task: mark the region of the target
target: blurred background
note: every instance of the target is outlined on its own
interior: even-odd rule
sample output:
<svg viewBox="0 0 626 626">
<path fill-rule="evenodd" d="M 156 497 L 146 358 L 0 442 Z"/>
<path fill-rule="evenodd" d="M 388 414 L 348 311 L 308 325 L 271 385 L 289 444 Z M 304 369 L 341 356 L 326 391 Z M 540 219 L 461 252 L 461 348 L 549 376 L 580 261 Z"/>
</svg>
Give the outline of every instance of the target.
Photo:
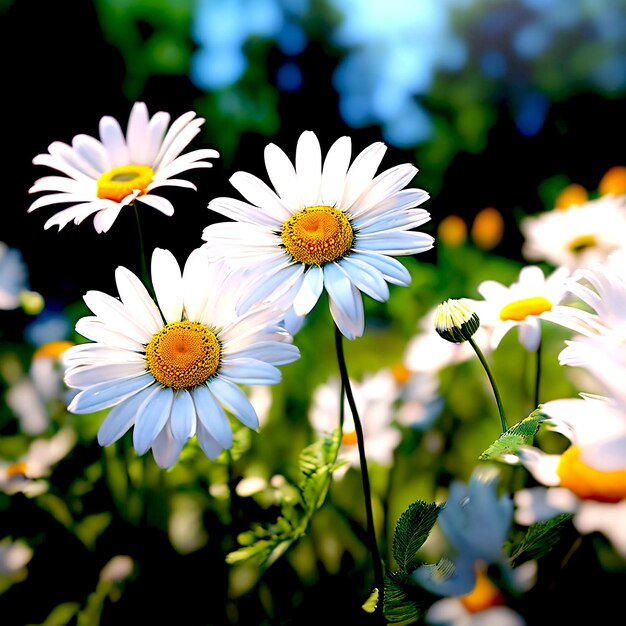
<svg viewBox="0 0 626 626">
<path fill-rule="evenodd" d="M 227 179 L 239 169 L 266 179 L 262 149 L 274 141 L 292 157 L 301 131 L 315 130 L 325 152 L 340 135 L 351 135 L 354 154 L 377 140 L 389 145 L 382 167 L 413 161 L 420 171 L 412 184 L 431 193 L 425 206 L 433 218 L 421 229 L 437 237 L 444 218 L 457 215 L 462 223 L 459 237 L 472 249 L 454 261 L 443 260 L 439 243 L 410 267 L 425 266 L 409 291 L 395 291 L 387 309 L 368 303 L 373 337 L 348 350 L 357 376 L 399 358 L 420 317 L 446 297 L 476 297 L 475 285 L 485 278 L 512 279 L 522 261 L 520 219 L 553 208 L 559 193 L 572 182 L 593 193 L 609 168 L 626 165 L 626 0 L 66 0 L 0 0 L 0 47 L 3 120 L 2 215 L 0 241 L 22 251 L 32 289 L 43 295 L 49 311 L 67 312 L 92 288 L 115 294 L 114 269 L 120 265 L 139 271 L 135 216 L 124 211 L 108 233 L 97 235 L 89 218 L 82 225 L 44 231 L 43 225 L 56 209 L 48 206 L 27 214 L 30 185 L 49 171 L 31 162 L 54 141 L 70 142 L 77 133 L 97 136 L 100 117 L 112 114 L 124 128 L 134 101 L 145 101 L 151 114 L 165 110 L 174 118 L 192 109 L 207 120 L 190 148 L 211 147 L 221 152 L 213 168 L 186 173 L 199 190 L 166 190 L 177 211 L 170 218 L 152 210 L 142 221 L 146 248 L 167 247 L 182 261 L 201 241 L 202 228 L 221 219 L 206 209 L 210 198 L 236 194 Z M 194 505 L 203 515 L 199 542 L 186 546 L 171 539 L 171 518 L 148 518 L 131 510 L 101 466 L 102 451 L 93 442 L 98 424 L 78 420 L 80 446 L 54 476 L 75 519 L 91 519 L 86 528 L 71 524 L 55 500 L 36 507 L 31 499 L 0 501 L 0 536 L 29 536 L 41 556 L 31 562 L 29 578 L 0 596 L 0 622 L 7 625 L 73 623 L 68 620 L 45 621 L 57 604 L 82 602 L 94 588 L 93 580 L 112 554 L 131 554 L 144 571 L 131 593 L 105 608 L 106 623 L 116 623 L 132 609 L 141 620 L 177 619 L 178 608 L 155 603 L 161 593 L 188 605 L 185 624 L 318 624 L 330 603 L 340 623 L 352 623 L 354 602 L 340 603 L 362 584 L 360 569 L 368 561 L 361 545 L 344 529 L 345 554 L 322 571 L 310 565 L 306 550 L 270 569 L 264 587 L 242 582 L 240 591 L 228 591 L 223 554 L 235 546 L 217 530 L 223 521 L 221 508 L 203 499 L 221 464 L 185 465 L 164 477 L 150 464 L 142 466 L 150 505 L 183 497 L 179 509 Z M 330 366 L 313 373 L 304 358 L 287 373 L 286 385 L 303 383 L 295 400 L 280 390 L 278 412 L 288 406 L 287 426 L 294 428 L 300 400 L 336 368 L 330 331 L 320 337 L 302 336 L 301 348 Z M 266 463 L 268 476 L 284 470 L 307 441 L 304 434 L 284 436 L 285 423 L 267 429 L 277 449 L 257 450 L 256 464 Z M 389 516 L 388 534 L 393 535 L 393 521 L 415 497 L 433 498 L 437 493 L 425 475 L 411 482 L 414 469 L 424 469 L 431 455 L 406 465 L 400 474 L 415 491 L 399 493 Z M 470 446 L 434 472 L 443 485 L 456 473 L 466 478 L 477 455 L 498 433 L 492 429 L 486 440 L 471 430 Z M 18 309 L 3 312 L 0 338 L 6 349 L 20 342 L 30 315 Z M 475 235 L 475 217 L 494 208 L 502 230 L 485 242 Z M 275 510 L 245 500 L 239 531 L 259 517 L 275 518 Z M 451 409 L 467 415 L 493 405 L 488 388 L 481 399 L 458 399 Z M 570 390 L 555 369 L 546 368 L 553 398 Z M 506 393 L 523 419 L 529 399 L 518 389 Z M 391 324 L 396 332 L 381 356 L 377 337 Z M 9 440 L 17 430 L 4 410 L 2 436 Z M 499 356 L 501 372 L 515 374 L 518 362 Z M 283 606 L 267 589 L 284 588 Z M 350 587 L 334 585 L 338 574 L 348 576 Z M 107 454 L 112 472 L 126 472 Z M 552 346 L 557 352 L 564 335 L 556 333 Z M 334 528 L 331 512 L 320 528 Z M 135 463 L 129 443 L 122 452 Z M 238 611 L 223 600 L 230 593 Z M 274 621 L 254 616 L 274 612 Z M 484 383 L 484 373 L 476 368 L 474 375 Z M 403 450 L 421 443 L 408 439 Z M 340 498 L 340 508 L 354 505 Z"/>
</svg>

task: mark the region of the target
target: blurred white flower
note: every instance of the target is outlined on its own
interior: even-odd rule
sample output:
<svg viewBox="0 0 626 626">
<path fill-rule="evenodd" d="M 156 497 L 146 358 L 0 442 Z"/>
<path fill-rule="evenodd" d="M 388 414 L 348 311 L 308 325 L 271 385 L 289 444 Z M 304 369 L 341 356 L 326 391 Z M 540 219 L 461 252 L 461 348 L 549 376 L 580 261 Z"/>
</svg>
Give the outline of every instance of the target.
<svg viewBox="0 0 626 626">
<path fill-rule="evenodd" d="M 0 310 L 11 310 L 20 307 L 22 303 L 22 299 L 29 291 L 29 283 L 27 267 L 23 260 L 22 254 L 19 249 L 10 247 L 5 243 L 0 240 Z"/>
<path fill-rule="evenodd" d="M 590 262 L 604 262 L 611 252 L 623 248 L 626 241 L 626 195 L 615 196 L 609 193 L 596 199 L 580 204 L 575 204 L 563 209 L 556 208 L 536 216 L 525 217 L 520 222 L 520 229 L 525 238 L 522 250 L 523 257 L 529 261 L 547 261 L 555 267 L 566 267 L 571 270 L 587 266 Z"/>
<path fill-rule="evenodd" d="M 366 374 L 361 381 L 350 381 L 352 392 L 363 430 L 364 446 L 367 459 L 383 466 L 391 466 L 394 452 L 402 437 L 401 432 L 393 423 L 394 413 L 394 404 L 398 397 L 399 388 L 390 370 L 384 369 L 372 374 Z M 309 416 L 310 424 L 317 434 L 327 434 L 339 427 L 341 392 L 340 380 L 334 376 L 327 382 L 317 387 L 313 392 Z M 338 478 L 343 477 L 350 466 L 359 467 L 360 463 L 354 420 L 347 402 L 344 398 L 344 417 L 342 442 L 337 460 L 346 460 L 350 463 L 339 468 L 333 474 Z"/>
<path fill-rule="evenodd" d="M 517 457 L 539 483 L 546 486 L 520 490 L 515 495 L 515 520 L 523 526 L 551 518 L 561 513 L 574 513 L 573 524 L 582 535 L 597 531 L 604 534 L 622 556 L 626 557 L 626 409 L 610 398 L 585 395 L 581 398 L 560 399 L 544 403 L 540 408 L 549 418 L 545 427 L 560 433 L 572 443 L 560 454 L 548 454 L 535 447 L 523 446 L 519 449 Z"/>
<path fill-rule="evenodd" d="M 6 537 L 0 541 L 0 577 L 12 577 L 21 576 L 26 566 L 33 556 L 33 550 L 22 540 L 12 541 L 10 537 Z"/>
<path fill-rule="evenodd" d="M 564 300 L 567 295 L 567 285 L 566 280 L 571 272 L 566 268 L 558 268 L 546 277 L 539 266 L 525 266 L 520 271 L 518 279 L 508 287 L 494 280 L 483 281 L 477 288 L 484 300 L 470 300 L 471 305 L 480 318 L 481 326 L 491 329 L 491 348 L 495 349 L 506 334 L 513 328 L 518 328 L 520 343 L 530 352 L 537 351 L 541 338 L 541 329 L 540 320 L 545 318 L 545 313 Z"/>
</svg>

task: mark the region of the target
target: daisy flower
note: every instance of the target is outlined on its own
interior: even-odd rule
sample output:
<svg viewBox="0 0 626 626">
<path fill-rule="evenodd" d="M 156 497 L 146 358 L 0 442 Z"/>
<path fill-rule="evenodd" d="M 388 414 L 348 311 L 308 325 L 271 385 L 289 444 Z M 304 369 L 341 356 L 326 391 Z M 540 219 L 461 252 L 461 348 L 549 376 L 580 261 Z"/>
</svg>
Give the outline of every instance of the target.
<svg viewBox="0 0 626 626">
<path fill-rule="evenodd" d="M 387 148 L 378 141 L 362 151 L 351 164 L 351 139 L 345 136 L 338 139 L 331 147 L 323 162 L 319 140 L 312 131 L 304 131 L 298 139 L 294 166 L 284 152 L 272 143 L 265 148 L 265 166 L 275 191 L 258 178 L 245 172 L 236 172 L 229 180 L 248 202 L 226 197 L 212 199 L 208 208 L 236 221 L 209 225 L 201 236 L 207 243 L 203 246 L 211 257 L 227 257 L 234 263 L 245 263 L 257 285 L 238 304 L 243 311 L 256 301 L 279 296 L 286 310 L 292 304 L 296 315 L 307 315 L 312 309 L 325 289 L 328 295 L 331 315 L 342 334 L 352 340 L 364 332 L 364 313 L 361 292 L 381 302 L 389 298 L 388 283 L 407 286 L 411 279 L 409 272 L 394 256 L 420 253 L 433 248 L 434 239 L 429 235 L 411 230 L 431 219 L 428 212 L 416 206 L 428 199 L 430 194 L 420 189 L 404 189 L 419 171 L 412 164 L 401 164 L 375 175 Z"/>
<path fill-rule="evenodd" d="M 390 370 L 385 369 L 375 374 L 365 375 L 362 381 L 349 381 L 363 430 L 363 440 L 367 457 L 381 466 L 388 467 L 392 464 L 394 451 L 402 439 L 401 431 L 393 424 L 394 411 L 393 406 L 398 397 L 399 388 Z M 319 386 L 314 390 L 309 415 L 311 425 L 317 434 L 328 434 L 339 426 L 340 380 L 334 376 L 326 383 Z M 339 468 L 333 474 L 338 478 L 343 477 L 350 465 L 359 468 L 360 464 L 357 435 L 354 420 L 350 410 L 346 404 L 342 435 L 342 443 L 337 460 L 345 460 L 350 463 Z"/>
<path fill-rule="evenodd" d="M 574 513 L 573 524 L 582 535 L 597 531 L 604 534 L 622 556 L 626 558 L 626 413 L 623 406 L 611 398 L 581 394 L 581 398 L 558 399 L 542 404 L 542 412 L 549 416 L 546 427 L 560 433 L 572 443 L 560 454 L 548 454 L 532 446 L 522 446 L 510 461 L 514 463 L 520 461 L 542 486 L 520 490 L 515 495 L 516 512 L 515 520 L 523 526 L 549 519 L 561 513 Z"/>
<path fill-rule="evenodd" d="M 119 266 L 115 276 L 120 299 L 92 290 L 83 297 L 93 314 L 77 321 L 76 331 L 94 342 L 71 347 L 64 355 L 66 384 L 79 390 L 68 407 L 69 412 L 84 414 L 110 409 L 99 429 L 98 440 L 101 445 L 110 445 L 121 437 L 133 426 L 133 444 L 139 456 L 151 449 L 158 466 L 168 468 L 175 464 L 185 443 L 195 435 L 202 450 L 212 460 L 232 444 L 232 427 L 225 409 L 246 426 L 257 431 L 260 421 L 247 395 L 238 385 L 270 385 L 280 382 L 281 372 L 276 366 L 292 362 L 299 357 L 299 351 L 280 323 L 282 313 L 269 304 L 259 305 L 240 317 L 235 314 L 234 303 L 242 284 L 222 263 L 210 264 L 205 254 L 198 249 L 191 253 L 182 270 L 171 252 L 157 248 L 153 253 L 151 271 L 157 304 L 135 274 Z"/>
<path fill-rule="evenodd" d="M 54 465 L 66 457 L 76 442 L 76 434 L 72 428 L 65 427 L 49 438 L 38 438 L 32 441 L 27 451 L 16 460 L 0 460 L 0 490 L 10 495 L 17 493 L 22 493 L 29 497 L 36 496 L 46 492 L 48 488 L 48 483 L 46 479 L 50 474 Z"/>
<path fill-rule="evenodd" d="M 539 266 L 526 266 L 521 269 L 518 280 L 508 287 L 494 280 L 483 281 L 477 289 L 484 299 L 469 301 L 480 319 L 480 323 L 491 330 L 491 349 L 497 348 L 504 336 L 513 328 L 518 328 L 520 343 L 529 351 L 533 352 L 537 350 L 541 339 L 541 331 L 540 320 L 545 317 L 545 313 L 565 299 L 567 292 L 566 280 L 570 273 L 566 267 L 559 268 L 546 277 Z"/>
<path fill-rule="evenodd" d="M 520 229 L 525 239 L 522 248 L 522 254 L 528 261 L 546 261 L 557 267 L 565 266 L 571 270 L 585 266 L 592 262 L 603 262 L 612 251 L 623 248 L 626 240 L 626 195 L 607 194 L 596 199 L 562 209 L 556 209 L 534 216 L 525 217 L 520 222 Z"/>
<path fill-rule="evenodd" d="M 196 168 L 210 168 L 213 164 L 203 159 L 220 157 L 214 149 L 198 149 L 181 156 L 179 155 L 199 132 L 204 120 L 191 111 L 180 116 L 168 127 L 171 114 L 160 111 L 150 118 L 145 103 L 137 102 L 132 107 L 125 135 L 117 120 L 110 116 L 102 116 L 99 125 L 100 140 L 84 134 L 74 136 L 71 146 L 59 141 L 49 144 L 48 153 L 36 155 L 32 164 L 46 166 L 61 172 L 65 176 L 45 176 L 35 181 L 28 193 L 47 192 L 30 205 L 28 212 L 54 204 L 67 204 L 71 205 L 52 216 L 44 225 L 45 230 L 55 225 L 60 230 L 72 220 L 77 225 L 92 214 L 95 230 L 99 233 L 108 232 L 123 207 L 139 201 L 171 217 L 175 209 L 170 201 L 151 192 L 160 187 L 175 186 L 196 189 L 195 185 L 184 179 L 174 178 L 180 173 Z"/>
</svg>

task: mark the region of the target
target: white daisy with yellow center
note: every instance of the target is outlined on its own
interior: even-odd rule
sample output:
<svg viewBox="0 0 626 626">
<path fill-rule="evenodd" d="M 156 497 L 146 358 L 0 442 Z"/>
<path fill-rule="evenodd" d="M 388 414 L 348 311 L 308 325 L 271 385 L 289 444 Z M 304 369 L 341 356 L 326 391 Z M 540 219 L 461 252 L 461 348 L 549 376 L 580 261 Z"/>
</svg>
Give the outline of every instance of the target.
<svg viewBox="0 0 626 626">
<path fill-rule="evenodd" d="M 617 195 L 607 194 L 596 199 L 562 209 L 555 209 L 533 216 L 527 216 L 520 221 L 520 229 L 524 237 L 522 253 L 527 261 L 546 261 L 555 267 L 567 267 L 571 270 L 583 267 L 593 262 L 603 262 L 611 252 L 624 248 L 626 237 L 626 195 Z"/>
<path fill-rule="evenodd" d="M 84 414 L 110 409 L 99 429 L 98 438 L 101 445 L 110 445 L 121 437 L 133 426 L 133 443 L 138 454 L 142 455 L 151 449 L 158 465 L 166 469 L 175 464 L 185 443 L 195 435 L 204 453 L 212 460 L 232 444 L 232 427 L 226 410 L 250 429 L 258 430 L 259 421 L 256 411 L 240 385 L 273 385 L 281 380 L 281 372 L 276 366 L 294 362 L 300 353 L 281 323 L 281 312 L 267 302 L 238 317 L 234 309 L 235 301 L 246 284 L 228 272 L 224 263 L 210 263 L 204 253 L 197 249 L 190 254 L 182 271 L 171 252 L 158 248 L 153 252 L 151 272 L 157 304 L 136 276 L 126 268 L 118 267 L 115 276 L 120 299 L 90 290 L 83 299 L 95 315 L 82 318 L 76 325 L 76 331 L 93 341 L 68 349 L 64 355 L 66 384 L 79 390 L 68 407 L 69 412 Z"/>
<path fill-rule="evenodd" d="M 480 319 L 481 326 L 486 327 L 490 332 L 491 349 L 497 348 L 504 336 L 513 328 L 518 328 L 520 343 L 529 351 L 533 352 L 537 350 L 541 339 L 541 331 L 540 320 L 556 305 L 563 301 L 567 294 L 567 278 L 571 272 L 566 268 L 559 268 L 546 277 L 539 266 L 525 266 L 520 271 L 518 279 L 508 287 L 494 280 L 483 281 L 477 288 L 484 300 L 468 300 Z"/>
<path fill-rule="evenodd" d="M 133 105 L 125 134 L 116 119 L 110 116 L 102 117 L 99 124 L 99 139 L 83 134 L 74 136 L 71 146 L 59 141 L 49 144 L 48 153 L 36 155 L 33 164 L 46 166 L 61 172 L 65 176 L 46 176 L 35 181 L 28 193 L 47 192 L 31 204 L 28 211 L 55 204 L 71 204 L 53 216 L 44 225 L 45 230 L 55 225 L 60 230 L 70 222 L 79 224 L 90 215 L 94 215 L 94 227 L 98 233 L 108 232 L 123 207 L 138 201 L 170 216 L 175 210 L 170 201 L 151 192 L 160 187 L 175 186 L 197 189 L 192 182 L 174 177 L 187 170 L 212 167 L 212 163 L 204 160 L 219 157 L 219 153 L 212 149 L 200 149 L 181 155 L 181 153 L 199 132 L 204 121 L 191 111 L 180 116 L 168 127 L 171 114 L 160 111 L 150 118 L 145 103 L 138 102 Z"/>
<path fill-rule="evenodd" d="M 388 284 L 409 285 L 411 278 L 409 272 L 394 256 L 416 254 L 431 249 L 434 241 L 432 236 L 412 230 L 430 219 L 429 212 L 416 207 L 430 197 L 421 189 L 405 189 L 418 171 L 411 163 L 398 165 L 375 176 L 386 150 L 384 143 L 375 143 L 361 152 L 351 164 L 351 139 L 343 136 L 332 145 L 323 161 L 319 140 L 313 131 L 304 131 L 298 140 L 294 165 L 278 146 L 270 143 L 265 150 L 265 165 L 274 190 L 257 177 L 245 172 L 236 172 L 229 180 L 248 202 L 221 196 L 209 202 L 209 208 L 235 221 L 213 224 L 203 230 L 204 248 L 212 258 L 228 257 L 232 263 L 245 264 L 256 285 L 239 304 L 240 311 L 267 297 L 279 298 L 286 309 L 292 305 L 296 315 L 304 316 L 312 310 L 324 290 L 328 293 L 331 315 L 344 336 L 351 340 L 364 332 L 364 313 L 361 292 L 381 302 L 389 298 Z"/>
<path fill-rule="evenodd" d="M 542 405 L 541 411 L 550 417 L 545 426 L 564 435 L 572 443 L 560 454 L 548 454 L 534 447 L 522 447 L 512 462 L 519 460 L 542 486 L 518 491 L 515 496 L 516 509 L 515 520 L 521 524 L 526 525 L 551 518 L 560 513 L 574 513 L 573 524 L 581 534 L 597 531 L 605 534 L 622 556 L 626 556 L 626 412 L 623 407 L 611 399 L 599 396 L 584 395 L 580 398 L 553 400 Z"/>
</svg>

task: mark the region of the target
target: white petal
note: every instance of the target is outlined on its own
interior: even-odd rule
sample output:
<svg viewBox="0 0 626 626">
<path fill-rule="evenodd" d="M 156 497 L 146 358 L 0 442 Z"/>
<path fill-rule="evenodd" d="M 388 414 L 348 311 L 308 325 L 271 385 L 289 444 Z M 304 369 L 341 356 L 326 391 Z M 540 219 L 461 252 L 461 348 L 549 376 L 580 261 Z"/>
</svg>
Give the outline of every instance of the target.
<svg viewBox="0 0 626 626">
<path fill-rule="evenodd" d="M 354 201 L 369 184 L 372 180 L 383 158 L 387 148 L 382 142 L 376 142 L 365 149 L 357 156 L 347 172 L 343 196 L 341 202 L 341 207 L 348 207 L 352 205 Z"/>
<path fill-rule="evenodd" d="M 157 436 L 161 431 L 169 419 L 173 405 L 174 393 L 171 388 L 158 386 L 154 392 L 147 397 L 137 411 L 134 429 L 133 430 L 133 444 L 138 454 L 143 455 L 152 445 Z"/>
<path fill-rule="evenodd" d="M 562 455 L 547 454 L 538 449 L 528 446 L 521 446 L 517 453 L 520 459 L 523 464 L 538 482 L 548 486 L 555 486 L 560 484 L 560 478 L 557 473 L 557 469 Z"/>
<path fill-rule="evenodd" d="M 118 121 L 111 116 L 103 116 L 100 121 L 99 128 L 100 139 L 105 147 L 111 161 L 111 166 L 116 167 L 130 164 L 131 161 L 123 132 Z"/>
<path fill-rule="evenodd" d="M 313 308 L 317 302 L 323 290 L 324 283 L 323 272 L 320 266 L 312 266 L 304 273 L 304 278 L 293 301 L 293 307 L 296 315 L 303 316 L 308 314 Z"/>
<path fill-rule="evenodd" d="M 233 358 L 223 359 L 222 364 L 220 366 L 219 376 L 233 383 L 256 385 L 264 385 L 277 384 L 281 379 L 281 374 L 280 370 L 268 363 L 251 358 L 245 357 Z"/>
<path fill-rule="evenodd" d="M 349 166 L 351 155 L 351 139 L 347 135 L 336 140 L 329 150 L 325 159 L 322 172 L 321 195 L 321 204 L 333 207 L 338 206 L 343 192 L 346 174 Z"/>
<path fill-rule="evenodd" d="M 151 271 L 154 290 L 158 301 L 159 307 L 165 319 L 168 323 L 182 320 L 183 306 L 183 287 L 181 270 L 174 256 L 170 251 L 160 248 L 156 248 L 153 253 L 152 260 L 152 267 Z"/>
<path fill-rule="evenodd" d="M 224 197 L 220 197 L 210 200 L 208 207 L 209 209 L 234 220 L 266 227 L 276 230 L 280 230 L 283 222 L 264 212 L 257 207 L 243 201 L 231 198 Z"/>
<path fill-rule="evenodd" d="M 404 286 L 410 285 L 411 280 L 411 276 L 409 272 L 399 260 L 374 252 L 358 251 L 350 254 L 350 258 L 354 260 L 360 260 L 376 268 L 382 274 L 386 281 L 393 284 Z"/>
<path fill-rule="evenodd" d="M 300 263 L 294 263 L 277 271 L 272 275 L 266 276 L 265 280 L 257 283 L 249 288 L 249 292 L 240 299 L 237 305 L 237 312 L 239 316 L 244 313 L 257 303 L 262 302 L 269 297 L 280 288 L 281 292 L 287 290 L 294 285 L 304 270 L 304 265 Z"/>
<path fill-rule="evenodd" d="M 229 179 L 231 183 L 249 202 L 258 207 L 263 211 L 269 213 L 272 217 L 278 221 L 283 222 L 291 217 L 292 212 L 275 193 L 261 180 L 257 177 L 245 172 L 236 172 Z"/>
<path fill-rule="evenodd" d="M 75 328 L 76 332 L 93 341 L 97 341 L 109 346 L 132 351 L 143 352 L 145 345 L 138 340 L 127 336 L 110 328 L 103 322 L 94 316 L 86 316 L 77 321 Z"/>
<path fill-rule="evenodd" d="M 223 449 L 223 448 L 208 432 L 201 423 L 198 423 L 197 434 L 198 443 L 205 454 L 209 459 L 214 460 L 219 456 Z"/>
<path fill-rule="evenodd" d="M 99 211 L 94 217 L 94 221 L 93 221 L 96 232 L 101 233 L 108 232 L 117 218 L 124 206 L 121 202 Z"/>
<path fill-rule="evenodd" d="M 178 460 L 184 444 L 176 440 L 171 433 L 169 423 L 168 422 L 157 436 L 152 445 L 152 451 L 155 461 L 160 468 L 165 469 L 171 468 Z"/>
<path fill-rule="evenodd" d="M 204 285 L 209 276 L 208 267 L 208 258 L 203 250 L 197 248 L 191 252 L 185 264 L 182 275 L 184 309 L 187 319 L 194 321 L 199 321 L 207 304 L 207 290 Z"/>
<path fill-rule="evenodd" d="M 389 288 L 382 275 L 379 271 L 370 264 L 365 263 L 359 259 L 352 258 L 352 255 L 339 260 L 339 265 L 349 277 L 353 284 L 365 293 L 374 299 L 380 302 L 385 302 L 389 297 Z"/>
<path fill-rule="evenodd" d="M 160 312 L 145 287 L 136 275 L 124 267 L 119 266 L 116 270 L 115 275 L 117 288 L 121 299 L 124 305 L 131 310 L 136 318 L 142 321 L 142 325 L 152 333 L 158 332 L 163 326 L 163 321 Z"/>
<path fill-rule="evenodd" d="M 152 194 L 144 194 L 137 197 L 135 201 L 148 205 L 166 215 L 169 216 L 173 215 L 174 211 L 174 206 L 168 199 Z"/>
<path fill-rule="evenodd" d="M 519 342 L 530 352 L 536 352 L 541 340 L 541 332 L 540 321 L 536 317 L 528 316 L 519 326 Z"/>
<path fill-rule="evenodd" d="M 336 263 L 327 263 L 324 267 L 324 284 L 329 296 L 331 313 L 338 327 L 347 338 L 352 339 L 363 334 L 364 328 L 364 316 L 362 298 L 357 288 L 353 286 L 350 280 Z"/>
<path fill-rule="evenodd" d="M 319 203 L 321 184 L 321 175 L 322 163 L 321 150 L 318 138 L 312 131 L 304 131 L 299 137 L 296 150 L 296 166 L 295 166 L 298 184 L 305 206 L 315 206 Z"/>
<path fill-rule="evenodd" d="M 253 406 L 244 392 L 234 384 L 222 379 L 218 376 L 210 380 L 208 384 L 210 390 L 217 400 L 243 424 L 256 431 L 259 427 L 259 419 Z"/>
<path fill-rule="evenodd" d="M 110 362 L 91 365 L 82 365 L 67 369 L 65 373 L 65 381 L 68 386 L 83 389 L 101 383 L 124 379 L 140 375 L 146 371 L 145 362 L 141 362 L 111 363 Z"/>
<path fill-rule="evenodd" d="M 84 390 L 79 393 L 73 398 L 68 407 L 68 411 L 78 414 L 87 414 L 111 407 L 121 401 L 126 399 L 132 395 L 151 385 L 155 382 L 151 374 L 147 373 L 140 376 L 99 384 Z"/>
<path fill-rule="evenodd" d="M 415 254 L 432 249 L 434 242 L 434 238 L 427 234 L 419 232 L 391 231 L 387 231 L 383 233 L 370 234 L 359 236 L 356 248 L 360 251 L 370 251 L 390 255 L 404 255 Z"/>
<path fill-rule="evenodd" d="M 304 202 L 301 196 L 294 166 L 283 150 L 273 143 L 271 143 L 265 147 L 264 156 L 266 168 L 271 182 L 278 195 L 286 206 L 295 211 L 305 207 Z"/>
<path fill-rule="evenodd" d="M 147 397 L 152 394 L 153 389 L 149 387 L 136 393 L 128 399 L 121 402 L 111 409 L 100 426 L 97 436 L 100 446 L 106 446 L 111 444 L 120 438 L 128 431 L 135 421 L 135 417 L 137 410 Z"/>
<path fill-rule="evenodd" d="M 199 422 L 197 426 L 197 431 L 199 434 L 202 426 L 211 437 L 220 446 L 220 450 L 224 448 L 229 449 L 232 445 L 232 429 L 228 417 L 223 409 L 211 393 L 206 385 L 199 385 L 193 389 L 192 396 Z"/>
<path fill-rule="evenodd" d="M 292 344 L 278 341 L 260 341 L 255 343 L 245 345 L 239 350 L 233 350 L 229 348 L 228 353 L 229 358 L 236 358 L 240 356 L 245 356 L 270 363 L 273 365 L 283 365 L 291 363 L 300 357 L 300 353 L 298 347 Z"/>
<path fill-rule="evenodd" d="M 182 445 L 195 434 L 196 424 L 196 413 L 191 394 L 186 389 L 180 389 L 175 394 L 171 413 L 170 424 L 171 433 L 175 440 Z"/>
</svg>

